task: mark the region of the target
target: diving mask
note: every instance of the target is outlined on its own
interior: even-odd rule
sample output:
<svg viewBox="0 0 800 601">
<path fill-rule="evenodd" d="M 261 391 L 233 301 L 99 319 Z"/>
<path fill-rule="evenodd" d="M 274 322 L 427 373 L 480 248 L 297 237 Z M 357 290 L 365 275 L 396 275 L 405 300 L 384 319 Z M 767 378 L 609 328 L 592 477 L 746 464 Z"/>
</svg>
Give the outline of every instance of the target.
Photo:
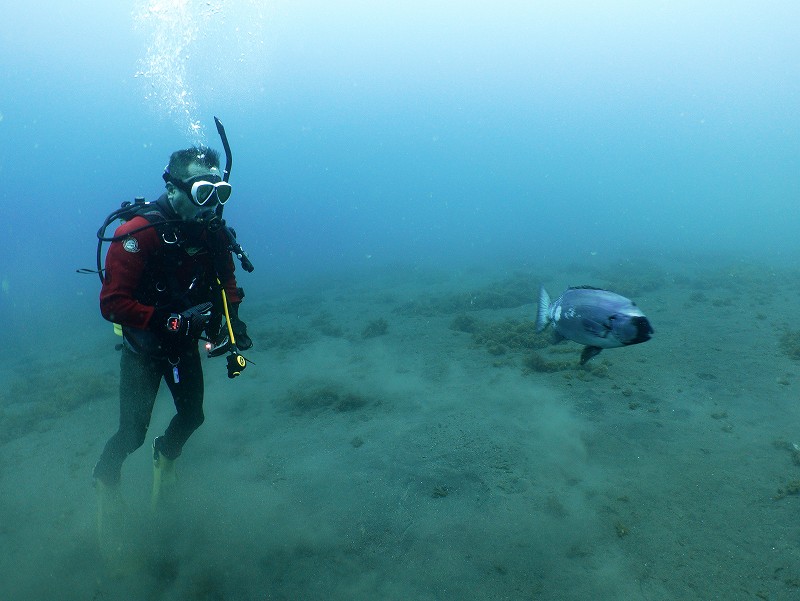
<svg viewBox="0 0 800 601">
<path fill-rule="evenodd" d="M 217 203 L 223 206 L 229 199 L 232 192 L 232 186 L 227 182 L 223 181 L 220 176 L 211 174 L 201 175 L 185 180 L 174 178 L 165 173 L 164 177 L 165 181 L 171 183 L 187 194 L 194 204 L 198 206 L 203 206 L 213 200 L 212 204 Z"/>
</svg>

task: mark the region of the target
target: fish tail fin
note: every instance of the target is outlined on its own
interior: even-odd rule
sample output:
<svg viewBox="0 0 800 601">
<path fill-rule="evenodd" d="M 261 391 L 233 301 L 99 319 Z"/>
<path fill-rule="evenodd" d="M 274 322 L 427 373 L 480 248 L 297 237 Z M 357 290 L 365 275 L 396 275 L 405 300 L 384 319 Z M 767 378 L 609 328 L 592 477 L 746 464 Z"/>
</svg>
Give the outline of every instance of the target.
<svg viewBox="0 0 800 601">
<path fill-rule="evenodd" d="M 539 332 L 543 331 L 548 325 L 550 320 L 549 315 L 551 300 L 543 285 L 540 289 L 536 322 L 536 331 Z"/>
</svg>

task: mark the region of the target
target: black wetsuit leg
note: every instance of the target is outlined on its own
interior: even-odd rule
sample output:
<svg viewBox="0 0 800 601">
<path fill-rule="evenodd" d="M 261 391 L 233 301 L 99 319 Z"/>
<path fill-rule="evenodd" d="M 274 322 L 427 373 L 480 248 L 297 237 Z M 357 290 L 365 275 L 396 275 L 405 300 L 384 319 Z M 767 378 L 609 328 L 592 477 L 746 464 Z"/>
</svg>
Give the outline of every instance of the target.
<svg viewBox="0 0 800 601">
<path fill-rule="evenodd" d="M 165 432 L 164 436 L 157 439 L 155 448 L 168 459 L 174 459 L 181 455 L 183 446 L 191 435 L 204 421 L 203 403 L 204 397 L 204 381 L 199 352 L 196 346 L 180 356 L 180 360 L 177 365 L 179 382 L 174 381 L 173 367 L 169 364 L 164 376 L 167 384 L 173 396 L 176 412 Z"/>
<path fill-rule="evenodd" d="M 107 442 L 100 459 L 94 469 L 94 476 L 107 484 L 116 484 L 120 479 L 122 465 L 127 456 L 143 444 L 150 421 L 152 411 L 161 378 L 165 376 L 164 360 L 153 358 L 143 354 L 136 354 L 124 345 L 121 352 L 120 369 L 120 417 L 118 430 Z"/>
</svg>

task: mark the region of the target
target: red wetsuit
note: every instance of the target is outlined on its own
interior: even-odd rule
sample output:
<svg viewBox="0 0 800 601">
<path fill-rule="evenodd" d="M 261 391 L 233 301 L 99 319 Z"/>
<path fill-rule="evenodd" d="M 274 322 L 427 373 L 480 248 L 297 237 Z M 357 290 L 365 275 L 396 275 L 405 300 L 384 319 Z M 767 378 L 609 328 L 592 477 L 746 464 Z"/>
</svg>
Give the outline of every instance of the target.
<svg viewBox="0 0 800 601">
<path fill-rule="evenodd" d="M 180 312 L 193 305 L 208 301 L 218 303 L 219 299 L 212 292 L 216 282 L 213 257 L 208 247 L 209 237 L 217 236 L 213 241 L 220 248 L 226 248 L 225 234 L 221 231 L 212 234 L 202 228 L 194 238 L 189 237 L 176 248 L 166 244 L 162 235 L 171 240 L 171 233 L 163 234 L 158 226 L 152 226 L 111 244 L 106 257 L 104 282 L 100 294 L 100 308 L 104 319 L 132 328 L 145 329 L 149 327 L 156 303 L 162 304 L 174 312 Z M 220 276 L 230 304 L 241 302 L 241 293 L 236 283 L 232 256 L 226 251 Z M 146 218 L 138 216 L 116 228 L 115 237 L 123 236 L 150 223 Z M 168 292 L 160 295 L 158 288 L 167 285 Z M 168 269 L 173 273 L 166 273 L 164 263 L 173 263 Z M 177 255 L 166 260 L 165 251 Z M 191 281 L 198 278 L 193 287 Z"/>
</svg>

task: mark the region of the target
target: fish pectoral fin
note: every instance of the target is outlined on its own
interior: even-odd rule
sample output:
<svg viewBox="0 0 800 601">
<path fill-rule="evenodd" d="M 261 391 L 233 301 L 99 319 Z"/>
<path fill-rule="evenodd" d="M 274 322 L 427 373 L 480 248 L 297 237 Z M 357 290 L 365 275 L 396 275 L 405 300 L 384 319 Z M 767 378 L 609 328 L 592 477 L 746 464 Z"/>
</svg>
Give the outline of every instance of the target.
<svg viewBox="0 0 800 601">
<path fill-rule="evenodd" d="M 584 331 L 598 337 L 605 338 L 611 330 L 610 326 L 592 319 L 584 318 L 582 321 L 582 326 Z"/>
<path fill-rule="evenodd" d="M 602 347 L 592 346 L 586 346 L 583 350 L 581 354 L 580 361 L 580 365 L 584 365 L 590 359 L 598 354 L 602 351 Z"/>
</svg>

